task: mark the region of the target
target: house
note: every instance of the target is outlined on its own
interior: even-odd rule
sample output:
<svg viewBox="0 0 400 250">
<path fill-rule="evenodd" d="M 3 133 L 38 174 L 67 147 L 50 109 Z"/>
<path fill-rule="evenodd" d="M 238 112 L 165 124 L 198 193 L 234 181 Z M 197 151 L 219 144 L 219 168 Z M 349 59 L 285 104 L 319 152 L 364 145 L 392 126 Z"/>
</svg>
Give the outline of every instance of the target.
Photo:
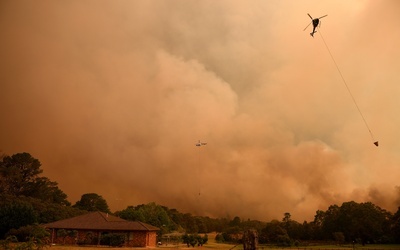
<svg viewBox="0 0 400 250">
<path fill-rule="evenodd" d="M 112 215 L 97 211 L 75 217 L 54 222 L 43 225 L 51 234 L 51 238 L 50 240 L 52 244 L 79 244 L 100 245 L 102 237 L 103 235 L 103 239 L 106 234 L 117 234 L 124 235 L 125 239 L 123 246 L 128 247 L 156 247 L 156 234 L 159 228 L 148 224 L 136 221 L 128 221 Z"/>
</svg>

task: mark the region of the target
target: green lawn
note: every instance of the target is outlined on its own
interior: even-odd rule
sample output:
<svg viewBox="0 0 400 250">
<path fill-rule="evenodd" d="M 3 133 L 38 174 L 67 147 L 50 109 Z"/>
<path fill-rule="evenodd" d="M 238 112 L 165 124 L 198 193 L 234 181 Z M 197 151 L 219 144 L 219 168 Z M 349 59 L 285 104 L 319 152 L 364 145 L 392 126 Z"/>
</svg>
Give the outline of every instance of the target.
<svg viewBox="0 0 400 250">
<path fill-rule="evenodd" d="M 286 248 L 280 248 L 273 246 L 259 246 L 259 250 L 266 249 L 264 250 L 277 249 L 299 249 L 303 250 L 306 249 L 317 250 L 315 249 L 324 250 L 344 250 L 349 249 L 349 250 L 353 249 L 353 245 L 349 244 L 348 245 L 344 245 L 340 246 L 336 245 L 327 245 L 307 246 L 308 247 L 303 246 Z M 400 250 L 400 245 L 366 245 L 364 246 L 360 245 L 356 245 L 355 244 L 354 249 L 359 250 L 363 249 L 368 250 L 395 250 Z"/>
<path fill-rule="evenodd" d="M 188 248 L 185 244 L 173 245 L 174 244 L 167 245 L 163 245 L 159 247 L 153 248 L 125 248 L 117 247 L 119 248 L 101 247 L 93 247 L 71 246 L 52 246 L 45 249 L 52 250 L 88 250 L 111 249 L 121 250 L 136 249 L 150 249 L 169 250 L 186 249 L 184 250 L 195 249 L 199 250 L 202 249 L 207 250 L 207 249 L 230 250 L 243 250 L 242 244 L 237 246 L 230 244 L 220 244 L 212 242 L 207 244 L 202 247 Z M 280 248 L 272 246 L 259 245 L 258 250 L 275 250 L 294 249 L 304 250 L 308 249 L 313 250 L 344 250 L 348 249 L 349 250 L 353 249 L 353 245 L 345 245 L 341 246 L 333 245 L 327 245 L 313 246 L 303 247 L 295 248 L 297 247 L 284 248 Z M 364 246 L 360 245 L 355 245 L 355 249 L 358 250 L 364 249 L 367 250 L 400 250 L 400 245 L 368 245 Z"/>
</svg>

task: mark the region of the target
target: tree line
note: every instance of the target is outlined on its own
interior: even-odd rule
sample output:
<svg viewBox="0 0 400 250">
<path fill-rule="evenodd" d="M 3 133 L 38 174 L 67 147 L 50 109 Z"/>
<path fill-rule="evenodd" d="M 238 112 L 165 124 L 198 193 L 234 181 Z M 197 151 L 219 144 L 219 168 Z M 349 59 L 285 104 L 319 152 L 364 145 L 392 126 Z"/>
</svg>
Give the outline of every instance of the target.
<svg viewBox="0 0 400 250">
<path fill-rule="evenodd" d="M 353 242 L 362 244 L 375 243 L 400 243 L 400 208 L 394 214 L 370 202 L 359 203 L 351 201 L 338 205 L 332 205 L 325 211 L 317 210 L 313 221 L 301 223 L 291 219 L 290 212 L 283 213 L 283 219 L 266 222 L 258 220 L 244 220 L 237 216 L 230 218 L 212 218 L 205 216 L 196 216 L 189 213 L 182 213 L 176 209 L 152 203 L 129 206 L 112 214 L 124 219 L 144 222 L 160 228 L 159 237 L 174 232 L 184 235 L 197 234 L 206 234 L 212 232 L 218 232 L 216 240 L 220 242 L 240 243 L 242 234 L 245 230 L 254 229 L 258 232 L 260 244 L 294 245 L 307 242 L 334 242 L 338 244 Z M 83 194 L 80 200 L 73 205 L 67 200 L 67 196 L 58 186 L 57 182 L 52 181 L 46 177 L 40 176 L 43 172 L 40 162 L 28 153 L 18 153 L 11 156 L 4 155 L 0 157 L 0 238 L 4 239 L 11 235 L 18 236 L 22 241 L 34 231 L 38 232 L 38 225 L 72 217 L 93 211 L 111 212 L 106 201 L 102 196 L 95 193 Z"/>
</svg>

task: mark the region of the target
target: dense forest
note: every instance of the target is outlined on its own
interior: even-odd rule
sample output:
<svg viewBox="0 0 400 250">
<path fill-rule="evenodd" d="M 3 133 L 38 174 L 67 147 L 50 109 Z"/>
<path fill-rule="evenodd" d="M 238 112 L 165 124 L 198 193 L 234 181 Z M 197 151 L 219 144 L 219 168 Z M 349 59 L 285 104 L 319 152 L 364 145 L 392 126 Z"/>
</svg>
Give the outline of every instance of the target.
<svg viewBox="0 0 400 250">
<path fill-rule="evenodd" d="M 317 210 L 313 221 L 298 222 L 292 219 L 289 212 L 283 213 L 281 218 L 267 222 L 249 219 L 245 220 L 238 217 L 228 218 L 213 218 L 201 216 L 195 216 L 189 213 L 183 213 L 175 209 L 153 203 L 130 206 L 113 214 L 124 219 L 141 221 L 156 226 L 160 228 L 159 236 L 175 233 L 190 234 L 217 232 L 216 240 L 220 242 L 227 242 L 238 243 L 241 239 L 242 232 L 250 228 L 258 231 L 260 244 L 271 244 L 288 245 L 311 242 L 334 242 L 338 244 L 356 242 L 360 244 L 377 243 L 400 243 L 400 208 L 394 214 L 381 208 L 370 202 L 360 203 L 349 201 L 340 205 L 332 205 L 325 211 Z M 57 183 L 41 175 L 43 171 L 40 162 L 28 153 L 18 153 L 11 156 L 1 155 L 0 163 L 0 240 L 13 236 L 23 241 L 28 236 L 45 234 L 39 225 L 83 214 L 92 211 L 100 211 L 111 213 L 106 200 L 100 195 L 93 193 L 83 194 L 80 200 L 72 205 L 67 199 L 67 195 L 59 189 Z"/>
</svg>

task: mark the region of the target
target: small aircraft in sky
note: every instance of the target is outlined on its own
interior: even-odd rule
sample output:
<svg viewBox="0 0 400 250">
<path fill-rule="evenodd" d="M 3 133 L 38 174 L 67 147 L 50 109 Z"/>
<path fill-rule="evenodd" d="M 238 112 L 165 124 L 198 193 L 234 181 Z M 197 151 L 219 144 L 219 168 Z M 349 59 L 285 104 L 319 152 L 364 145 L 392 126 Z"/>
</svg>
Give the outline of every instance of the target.
<svg viewBox="0 0 400 250">
<path fill-rule="evenodd" d="M 311 15 L 307 13 L 307 14 L 311 19 L 312 20 L 303 31 L 304 31 L 308 28 L 311 23 L 313 24 L 313 30 L 310 34 L 313 38 L 314 33 L 318 32 L 315 30 L 318 26 L 318 25 L 320 26 L 321 24 L 319 19 L 320 19 L 327 16 L 327 15 L 322 16 L 318 18 L 314 18 L 314 20 Z"/>
<path fill-rule="evenodd" d="M 202 143 L 199 139 L 198 143 L 196 143 L 196 146 L 200 147 L 201 146 L 207 145 L 207 143 L 203 142 Z"/>
</svg>

